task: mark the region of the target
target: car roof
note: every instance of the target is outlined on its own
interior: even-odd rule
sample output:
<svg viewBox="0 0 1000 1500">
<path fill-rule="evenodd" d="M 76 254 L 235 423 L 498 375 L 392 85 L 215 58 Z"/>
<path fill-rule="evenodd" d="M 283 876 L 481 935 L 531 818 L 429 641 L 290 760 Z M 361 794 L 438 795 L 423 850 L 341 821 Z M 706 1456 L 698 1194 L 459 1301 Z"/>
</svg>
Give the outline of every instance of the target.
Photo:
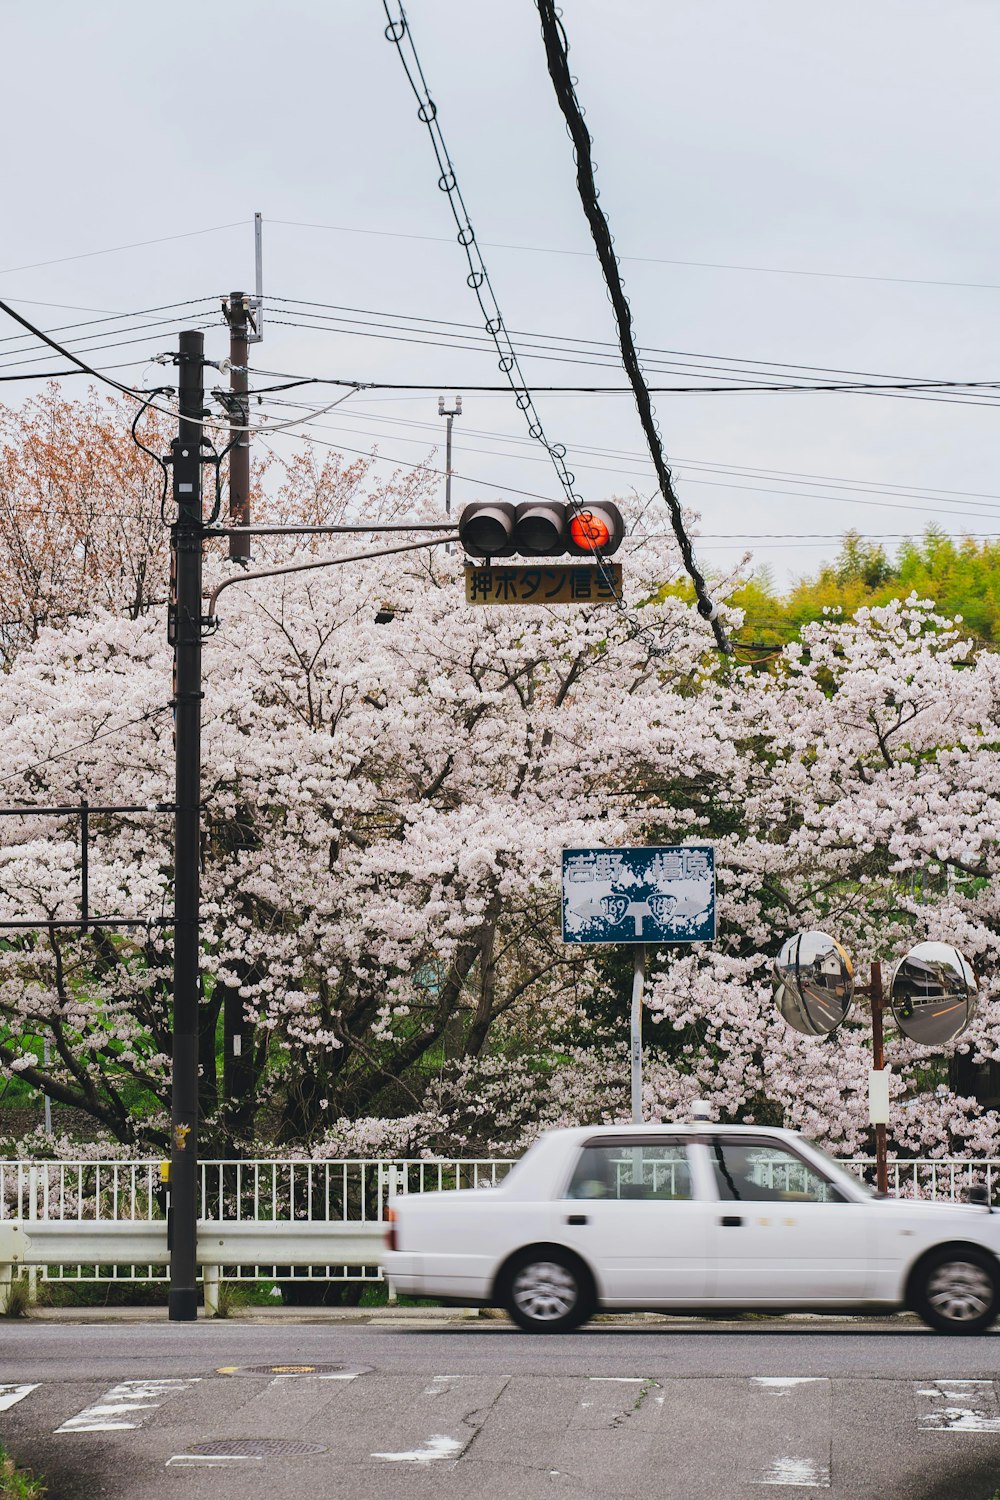
<svg viewBox="0 0 1000 1500">
<path fill-rule="evenodd" d="M 588 1140 L 604 1136 L 616 1138 L 632 1135 L 646 1137 L 653 1135 L 700 1135 L 721 1133 L 739 1135 L 758 1136 L 765 1135 L 781 1139 L 802 1139 L 796 1132 L 781 1127 L 750 1125 L 732 1125 L 711 1121 L 696 1120 L 687 1122 L 580 1126 L 553 1130 L 550 1135 L 579 1140 Z"/>
</svg>

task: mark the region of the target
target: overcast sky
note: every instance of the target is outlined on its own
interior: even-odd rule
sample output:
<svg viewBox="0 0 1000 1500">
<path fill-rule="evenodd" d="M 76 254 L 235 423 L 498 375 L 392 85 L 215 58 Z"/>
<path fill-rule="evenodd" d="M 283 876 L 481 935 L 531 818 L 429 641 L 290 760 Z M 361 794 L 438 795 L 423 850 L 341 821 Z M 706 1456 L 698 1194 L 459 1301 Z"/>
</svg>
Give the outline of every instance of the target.
<svg viewBox="0 0 1000 1500">
<path fill-rule="evenodd" d="M 997 194 L 999 5 L 981 0 L 562 0 L 578 88 L 595 144 L 601 200 L 616 237 L 640 344 L 665 350 L 929 379 L 983 381 L 1000 377 L 1000 201 Z M 122 0 L 6 2 L 1 11 L 5 41 L 2 294 L 43 327 L 253 288 L 253 211 L 264 214 L 265 295 L 471 325 L 478 317 L 427 138 L 376 0 L 177 0 L 155 7 Z M 1000 532 L 1000 486 L 995 473 L 997 411 L 988 406 L 850 394 L 723 394 L 658 396 L 659 420 L 684 502 L 700 511 L 701 559 L 721 571 L 749 547 L 781 586 L 835 551 L 843 530 L 917 534 L 934 519 L 957 534 Z M 614 339 L 613 322 L 575 188 L 571 151 L 548 77 L 532 0 L 408 0 L 407 15 L 508 327 L 577 341 Z M 269 301 L 258 369 L 385 381 L 428 381 L 448 394 L 499 379 L 490 354 L 287 325 L 304 310 Z M 586 498 L 654 488 L 630 397 L 538 396 L 549 436 L 565 443 Z M 467 394 L 455 435 L 456 501 L 497 494 L 496 484 L 559 495 L 546 455 L 523 445 L 523 420 L 509 397 Z M 435 391 L 418 397 L 359 395 L 311 429 L 316 437 L 416 464 L 440 434 Z M 624 384 L 619 371 L 525 357 L 527 377 L 538 384 Z M 175 325 L 93 358 L 106 366 L 175 347 Z M 137 364 L 119 378 L 155 385 L 163 375 Z M 214 357 L 228 350 L 222 323 L 206 340 Z M 676 370 L 652 384 L 687 384 L 690 372 Z M 7 384 L 2 395 L 18 401 L 34 387 Z M 172 235 L 188 236 L 133 249 L 110 249 Z M 287 455 L 301 445 L 290 435 L 273 441 Z M 727 534 L 780 534 L 745 543 Z M 21 357 L 7 340 L 0 363 Z"/>
</svg>

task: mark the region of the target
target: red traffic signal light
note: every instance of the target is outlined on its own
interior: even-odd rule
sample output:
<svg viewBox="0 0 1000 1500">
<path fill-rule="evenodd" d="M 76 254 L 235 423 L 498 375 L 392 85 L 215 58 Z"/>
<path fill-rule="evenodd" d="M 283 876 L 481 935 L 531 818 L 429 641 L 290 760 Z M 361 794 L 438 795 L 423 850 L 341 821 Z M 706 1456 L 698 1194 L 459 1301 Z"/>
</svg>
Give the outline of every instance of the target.
<svg viewBox="0 0 1000 1500">
<path fill-rule="evenodd" d="M 507 502 L 473 502 L 464 507 L 459 520 L 460 541 L 466 552 L 476 557 L 537 556 L 555 557 L 566 554 L 581 556 L 608 555 L 616 551 L 624 538 L 624 521 L 618 508 L 611 501 L 592 506 L 540 501 L 514 505 Z"/>
<path fill-rule="evenodd" d="M 570 515 L 569 522 L 567 551 L 579 555 L 604 554 L 616 551 L 624 535 L 624 523 L 618 508 L 610 503 L 577 509 Z"/>
</svg>

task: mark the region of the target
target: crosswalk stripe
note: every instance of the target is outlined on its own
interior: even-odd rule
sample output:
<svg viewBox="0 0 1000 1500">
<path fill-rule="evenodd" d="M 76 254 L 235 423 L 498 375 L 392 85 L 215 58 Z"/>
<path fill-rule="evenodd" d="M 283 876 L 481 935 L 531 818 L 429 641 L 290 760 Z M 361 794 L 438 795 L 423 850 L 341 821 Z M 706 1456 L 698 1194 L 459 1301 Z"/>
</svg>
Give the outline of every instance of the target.
<svg viewBox="0 0 1000 1500">
<path fill-rule="evenodd" d="M 981 1380 L 942 1379 L 929 1383 L 916 1381 L 914 1388 L 918 1406 L 917 1425 L 924 1430 L 960 1432 L 1000 1432 L 1000 1408 L 992 1381 Z"/>
<path fill-rule="evenodd" d="M 139 1427 L 145 1419 L 141 1414 L 158 1408 L 171 1396 L 187 1390 L 199 1382 L 197 1378 L 187 1379 L 136 1380 L 123 1382 L 111 1389 L 95 1403 L 69 1419 L 56 1429 L 56 1433 L 127 1430 Z"/>
<path fill-rule="evenodd" d="M 744 1445 L 740 1468 L 742 1482 L 751 1484 L 829 1488 L 831 1484 L 831 1389 L 829 1379 L 822 1377 L 751 1377 L 749 1386 Z"/>
<path fill-rule="evenodd" d="M 377 1459 L 393 1462 L 426 1463 L 438 1460 L 457 1457 L 468 1443 L 444 1434 L 436 1434 L 427 1438 L 419 1448 L 396 1452 L 374 1452 L 371 1456 Z"/>
<path fill-rule="evenodd" d="M 39 1388 L 37 1383 L 35 1384 L 0 1384 L 0 1412 L 10 1409 L 33 1391 Z"/>
</svg>

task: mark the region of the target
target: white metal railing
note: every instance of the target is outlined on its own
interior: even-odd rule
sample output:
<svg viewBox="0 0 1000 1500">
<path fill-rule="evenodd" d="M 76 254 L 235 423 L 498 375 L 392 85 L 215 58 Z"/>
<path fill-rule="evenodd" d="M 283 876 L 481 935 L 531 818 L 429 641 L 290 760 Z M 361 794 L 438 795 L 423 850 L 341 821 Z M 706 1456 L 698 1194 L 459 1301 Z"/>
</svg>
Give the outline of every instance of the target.
<svg viewBox="0 0 1000 1500">
<path fill-rule="evenodd" d="M 490 1186 L 501 1181 L 514 1162 L 506 1158 L 304 1160 L 287 1158 L 263 1158 L 243 1161 L 206 1160 L 199 1163 L 199 1218 L 204 1222 L 260 1224 L 307 1223 L 378 1225 L 384 1218 L 389 1198 L 395 1194 Z M 53 1161 L 0 1159 L 0 1220 L 154 1223 L 164 1220 L 158 1160 Z M 895 1195 L 932 1200 L 965 1200 L 972 1185 L 1000 1188 L 1000 1158 L 898 1160 L 889 1164 L 889 1189 Z M 232 1279 L 378 1280 L 382 1275 L 376 1266 L 340 1265 L 297 1266 L 282 1263 L 233 1267 Z M 167 1275 L 165 1263 L 51 1265 L 43 1272 L 48 1279 L 99 1281 L 165 1280 Z M 871 1180 L 875 1166 L 870 1158 L 844 1159 L 841 1164 Z"/>
</svg>

